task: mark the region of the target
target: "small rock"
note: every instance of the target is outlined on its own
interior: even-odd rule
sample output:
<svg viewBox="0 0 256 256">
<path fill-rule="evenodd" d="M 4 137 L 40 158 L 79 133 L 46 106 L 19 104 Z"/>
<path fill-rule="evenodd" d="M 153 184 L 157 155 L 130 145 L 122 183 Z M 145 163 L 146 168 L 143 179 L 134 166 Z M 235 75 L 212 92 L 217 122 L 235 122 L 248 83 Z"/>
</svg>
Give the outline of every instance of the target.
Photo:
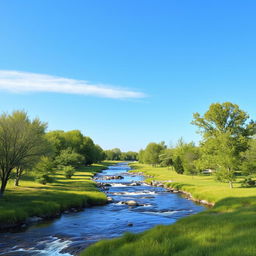
<svg viewBox="0 0 256 256">
<path fill-rule="evenodd" d="M 131 186 L 140 186 L 140 183 L 136 182 L 134 182 L 129 185 Z"/>
<path fill-rule="evenodd" d="M 133 223 L 128 223 L 127 226 L 132 227 L 133 225 Z"/>
<path fill-rule="evenodd" d="M 113 198 L 111 197 L 107 197 L 107 201 L 108 203 L 112 203 L 113 202 Z"/>
<path fill-rule="evenodd" d="M 132 200 L 128 201 L 125 203 L 129 206 L 138 206 L 138 203 L 136 201 Z"/>
<path fill-rule="evenodd" d="M 42 218 L 37 216 L 32 216 L 34 217 L 31 217 L 27 219 L 27 223 L 34 223 L 44 220 Z"/>
</svg>

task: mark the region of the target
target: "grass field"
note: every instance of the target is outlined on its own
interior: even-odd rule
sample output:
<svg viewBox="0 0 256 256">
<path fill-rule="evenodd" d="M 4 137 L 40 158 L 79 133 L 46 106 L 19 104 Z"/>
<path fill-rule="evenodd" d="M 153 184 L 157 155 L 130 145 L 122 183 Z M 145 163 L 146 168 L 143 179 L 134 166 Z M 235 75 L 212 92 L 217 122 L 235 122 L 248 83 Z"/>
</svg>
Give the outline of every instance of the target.
<svg viewBox="0 0 256 256">
<path fill-rule="evenodd" d="M 136 164 L 134 167 L 139 171 L 143 171 L 146 175 L 155 176 L 151 179 L 162 181 L 170 180 L 173 181 L 166 184 L 168 186 L 190 192 L 194 198 L 203 199 L 215 203 L 214 207 L 198 214 L 184 218 L 172 225 L 168 226 L 158 226 L 140 234 L 134 234 L 128 233 L 117 239 L 101 241 L 91 246 L 80 254 L 83 256 L 168 256 L 256 256 L 256 188 L 241 188 L 239 179 L 232 190 L 227 184 L 215 182 L 212 176 L 197 176 L 193 177 L 184 175 L 179 175 L 172 171 L 166 168 L 152 168 L 151 166 Z"/>
<path fill-rule="evenodd" d="M 60 170 L 53 175 L 55 181 L 46 185 L 42 185 L 33 181 L 33 178 L 29 176 L 25 176 L 23 180 L 21 180 L 19 187 L 14 187 L 12 180 L 8 185 L 7 190 L 4 196 L 0 201 L 0 229 L 24 222 L 28 217 L 37 216 L 46 218 L 49 217 L 53 217 L 70 208 L 80 208 L 91 205 L 100 205 L 106 203 L 106 197 L 104 193 L 100 192 L 95 185 L 95 182 L 91 180 L 94 174 L 104 169 L 114 162 L 107 161 L 100 164 L 95 164 L 91 166 L 79 169 L 71 179 L 66 179 Z"/>
</svg>

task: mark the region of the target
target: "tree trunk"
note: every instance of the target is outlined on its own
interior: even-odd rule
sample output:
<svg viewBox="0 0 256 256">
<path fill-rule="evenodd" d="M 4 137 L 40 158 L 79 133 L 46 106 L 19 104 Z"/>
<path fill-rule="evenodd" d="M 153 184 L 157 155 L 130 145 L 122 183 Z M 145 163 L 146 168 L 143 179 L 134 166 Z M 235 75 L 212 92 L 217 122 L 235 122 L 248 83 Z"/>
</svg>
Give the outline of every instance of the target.
<svg viewBox="0 0 256 256">
<path fill-rule="evenodd" d="M 19 186 L 20 176 L 17 176 L 15 179 L 14 185 L 17 186 Z"/>
<path fill-rule="evenodd" d="M 233 182 L 231 180 L 229 183 L 231 190 L 233 187 Z"/>
<path fill-rule="evenodd" d="M 13 169 L 9 168 L 4 169 L 6 170 L 2 170 L 1 184 L 0 191 L 0 198 L 3 197 L 7 184 L 8 180 L 9 180 L 11 171 Z"/>
<path fill-rule="evenodd" d="M 22 174 L 22 169 L 21 168 L 17 168 L 16 173 L 15 181 L 14 184 L 15 186 L 19 186 L 19 182 Z"/>
<path fill-rule="evenodd" d="M 6 179 L 2 179 L 1 182 L 0 194 L 0 198 L 3 197 L 7 183 L 7 180 Z"/>
</svg>

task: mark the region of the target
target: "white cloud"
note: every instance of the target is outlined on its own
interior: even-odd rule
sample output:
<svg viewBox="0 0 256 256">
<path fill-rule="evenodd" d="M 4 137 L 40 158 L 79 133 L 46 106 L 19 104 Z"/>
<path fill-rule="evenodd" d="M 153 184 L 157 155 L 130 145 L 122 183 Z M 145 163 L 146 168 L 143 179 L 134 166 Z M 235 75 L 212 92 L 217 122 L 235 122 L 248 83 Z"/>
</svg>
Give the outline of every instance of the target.
<svg viewBox="0 0 256 256">
<path fill-rule="evenodd" d="M 101 84 L 93 84 L 89 82 L 82 80 L 78 80 L 48 75 L 33 73 L 17 71 L 7 70 L 0 70 L 0 90 L 3 90 L 17 93 L 24 92 L 46 92 L 61 93 L 72 94 L 89 95 L 101 97 L 117 99 L 121 99 L 142 98 L 146 96 L 144 93 L 134 91 L 125 89 L 112 87 Z"/>
</svg>

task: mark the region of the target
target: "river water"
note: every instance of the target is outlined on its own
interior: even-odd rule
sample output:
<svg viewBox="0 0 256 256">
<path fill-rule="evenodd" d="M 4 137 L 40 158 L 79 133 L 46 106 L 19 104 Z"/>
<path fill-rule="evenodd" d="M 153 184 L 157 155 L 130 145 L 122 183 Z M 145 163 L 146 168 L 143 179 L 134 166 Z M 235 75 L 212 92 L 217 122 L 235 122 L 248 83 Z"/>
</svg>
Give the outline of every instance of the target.
<svg viewBox="0 0 256 256">
<path fill-rule="evenodd" d="M 126 232 L 141 232 L 160 224 L 171 224 L 183 217 L 203 211 L 204 207 L 199 205 L 174 193 L 171 193 L 160 187 L 153 187 L 143 183 L 144 177 L 136 174 L 128 173 L 130 169 L 127 163 L 119 163 L 96 175 L 95 178 L 97 182 L 110 184 L 104 192 L 113 199 L 113 203 L 102 206 L 87 208 L 81 212 L 64 214 L 58 219 L 34 225 L 21 232 L 7 233 L 0 234 L 0 255 L 9 256 L 26 256 L 30 255 L 37 256 L 65 256 L 78 255 L 78 253 L 89 245 L 102 239 L 118 237 Z M 130 200 L 135 200 L 139 205 L 137 206 L 129 206 L 124 203 Z M 123 179 L 105 180 L 110 176 L 116 176 L 121 175 Z M 133 184 L 137 182 L 137 185 Z"/>
</svg>

